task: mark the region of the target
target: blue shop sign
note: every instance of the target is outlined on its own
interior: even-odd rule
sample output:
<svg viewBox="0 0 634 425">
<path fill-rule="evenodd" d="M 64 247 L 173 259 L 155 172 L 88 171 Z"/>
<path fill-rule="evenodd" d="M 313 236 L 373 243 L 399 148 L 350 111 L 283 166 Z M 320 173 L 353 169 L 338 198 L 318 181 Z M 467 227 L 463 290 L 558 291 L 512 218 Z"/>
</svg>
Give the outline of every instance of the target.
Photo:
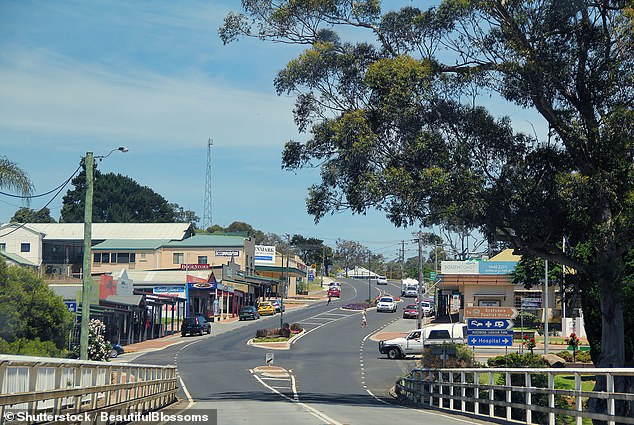
<svg viewBox="0 0 634 425">
<path fill-rule="evenodd" d="M 478 262 L 478 268 L 479 274 L 492 275 L 500 275 L 511 274 L 515 269 L 517 262 L 490 261 Z"/>
</svg>

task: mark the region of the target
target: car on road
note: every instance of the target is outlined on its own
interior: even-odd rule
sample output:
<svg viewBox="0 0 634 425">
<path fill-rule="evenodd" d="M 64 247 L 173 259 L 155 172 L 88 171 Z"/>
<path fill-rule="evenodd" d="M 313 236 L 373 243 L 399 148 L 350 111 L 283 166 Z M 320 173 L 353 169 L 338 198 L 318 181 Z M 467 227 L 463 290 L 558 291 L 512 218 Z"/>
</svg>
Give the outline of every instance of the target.
<svg viewBox="0 0 634 425">
<path fill-rule="evenodd" d="M 253 306 L 244 306 L 240 308 L 239 313 L 239 319 L 240 321 L 245 320 L 255 320 L 260 318 L 260 314 L 257 309 Z"/>
<path fill-rule="evenodd" d="M 285 311 L 285 307 L 281 301 L 282 300 L 273 300 L 272 303 L 274 307 L 276 312 L 283 312 Z"/>
<path fill-rule="evenodd" d="M 406 306 L 405 306 L 403 310 L 403 318 L 410 319 L 416 319 L 418 316 L 418 308 L 416 304 L 410 304 Z"/>
<path fill-rule="evenodd" d="M 339 298 L 340 296 L 340 287 L 336 286 L 331 286 L 328 290 L 328 296 L 332 297 L 336 297 Z"/>
<path fill-rule="evenodd" d="M 388 283 L 386 276 L 379 276 L 377 279 L 377 285 L 387 285 Z"/>
<path fill-rule="evenodd" d="M 394 298 L 390 296 L 384 296 L 379 299 L 379 300 L 376 307 L 377 311 L 377 312 L 381 312 L 385 311 L 390 312 L 396 312 L 397 308 L 397 304 Z"/>
<path fill-rule="evenodd" d="M 187 334 L 193 335 L 195 334 L 202 335 L 204 333 L 211 334 L 211 323 L 207 321 L 203 315 L 195 315 L 197 316 L 186 317 L 183 321 L 181 325 L 181 334 L 184 338 Z"/>
<path fill-rule="evenodd" d="M 276 311 L 275 312 L 275 308 L 272 303 L 273 302 L 267 301 L 263 301 L 258 304 L 258 311 L 260 315 L 275 315 Z"/>
<path fill-rule="evenodd" d="M 403 308 L 403 318 L 418 318 L 418 304 L 410 304 Z M 435 315 L 432 305 L 426 301 L 422 301 L 421 304 L 421 310 L 423 314 L 423 317 L 430 317 Z"/>
</svg>

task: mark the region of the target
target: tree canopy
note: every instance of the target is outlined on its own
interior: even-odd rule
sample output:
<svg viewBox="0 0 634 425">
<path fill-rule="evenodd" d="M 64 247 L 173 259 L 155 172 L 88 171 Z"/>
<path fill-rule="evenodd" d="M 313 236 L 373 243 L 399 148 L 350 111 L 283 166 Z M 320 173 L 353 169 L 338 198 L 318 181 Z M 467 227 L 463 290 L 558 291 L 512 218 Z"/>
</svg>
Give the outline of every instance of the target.
<svg viewBox="0 0 634 425">
<path fill-rule="evenodd" d="M 93 222 L 102 223 L 164 223 L 177 221 L 175 208 L 164 198 L 148 187 L 142 186 L 129 177 L 118 174 L 109 173 L 103 174 L 95 169 L 93 204 Z M 73 179 L 72 183 L 76 188 L 69 190 L 63 199 L 60 222 L 71 223 L 83 222 L 86 188 L 85 169 Z"/>
<path fill-rule="evenodd" d="M 634 135 L 634 38 L 631 1 L 555 1 L 447 0 L 425 11 L 408 5 L 396 11 L 382 12 L 378 0 L 283 0 L 275 3 L 265 0 L 244 0 L 244 13 L 229 13 L 219 33 L 225 44 L 242 36 L 307 46 L 305 51 L 287 64 L 274 81 L 278 94 L 296 94 L 295 121 L 299 129 L 311 135 L 306 142 L 288 141 L 283 154 L 283 167 L 289 170 L 320 166 L 321 182 L 310 187 L 306 210 L 317 219 L 344 208 L 362 214 L 369 208 L 380 208 L 395 225 L 448 225 L 478 229 L 492 243 L 504 238 L 519 253 L 547 259 L 574 268 L 585 309 L 599 311 L 600 323 L 588 323 L 600 330 L 592 339 L 596 366 L 624 366 L 634 355 L 625 345 L 622 294 L 631 288 L 623 268 L 634 247 L 634 177 L 633 173 Z M 517 132 L 510 117 L 496 116 L 486 106 L 495 106 L 489 98 L 537 112 L 548 131 L 525 134 Z M 574 249 L 563 252 L 561 242 L 565 235 Z"/>
<path fill-rule="evenodd" d="M 33 185 L 30 180 L 27 173 L 16 164 L 10 160 L 5 156 L 0 156 L 0 188 L 4 189 L 15 190 L 22 195 L 27 196 L 33 193 Z"/>
<path fill-rule="evenodd" d="M 23 207 L 17 210 L 9 222 L 28 223 L 56 223 L 55 219 L 50 216 L 50 210 L 46 207 L 39 210 L 35 210 L 27 207 Z"/>
<path fill-rule="evenodd" d="M 67 309 L 61 297 L 57 296 L 35 273 L 24 268 L 7 266 L 4 261 L 0 261 L 0 324 L 0 350 L 4 353 L 30 355 L 58 355 L 65 345 L 72 322 L 72 315 Z"/>
</svg>

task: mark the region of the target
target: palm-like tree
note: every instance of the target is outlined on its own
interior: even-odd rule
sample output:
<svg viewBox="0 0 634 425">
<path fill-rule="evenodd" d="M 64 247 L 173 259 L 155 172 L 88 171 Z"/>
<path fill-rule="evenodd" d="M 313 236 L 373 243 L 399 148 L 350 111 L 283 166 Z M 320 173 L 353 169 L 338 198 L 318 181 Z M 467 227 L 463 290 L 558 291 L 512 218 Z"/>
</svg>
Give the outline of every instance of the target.
<svg viewBox="0 0 634 425">
<path fill-rule="evenodd" d="M 32 195 L 33 189 L 33 185 L 30 180 L 27 173 L 23 170 L 15 163 L 11 161 L 5 156 L 0 156 L 0 188 L 12 189 L 24 196 Z"/>
</svg>

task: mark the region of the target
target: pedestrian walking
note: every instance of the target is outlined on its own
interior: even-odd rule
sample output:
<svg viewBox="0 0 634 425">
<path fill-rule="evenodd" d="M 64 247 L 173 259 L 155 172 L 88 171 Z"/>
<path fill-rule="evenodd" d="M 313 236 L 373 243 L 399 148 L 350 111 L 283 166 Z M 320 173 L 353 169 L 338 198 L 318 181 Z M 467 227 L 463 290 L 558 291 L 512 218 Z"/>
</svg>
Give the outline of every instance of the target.
<svg viewBox="0 0 634 425">
<path fill-rule="evenodd" d="M 328 294 L 327 306 L 328 304 L 329 306 L 331 302 L 331 298 L 332 298 L 330 294 Z"/>
<path fill-rule="evenodd" d="M 362 312 L 362 318 L 361 327 L 366 327 L 367 325 L 367 315 L 365 307 Z"/>
</svg>

